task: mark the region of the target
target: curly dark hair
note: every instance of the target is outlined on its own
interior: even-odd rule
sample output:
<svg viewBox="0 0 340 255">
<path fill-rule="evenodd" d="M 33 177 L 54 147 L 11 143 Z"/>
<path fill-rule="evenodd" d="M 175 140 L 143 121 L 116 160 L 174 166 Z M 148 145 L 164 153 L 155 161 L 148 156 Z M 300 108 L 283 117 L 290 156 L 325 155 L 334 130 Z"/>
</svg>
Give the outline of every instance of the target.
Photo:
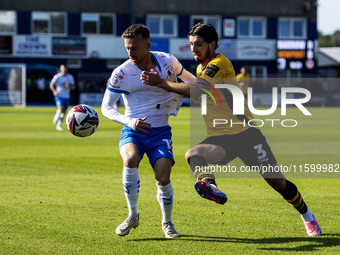
<svg viewBox="0 0 340 255">
<path fill-rule="evenodd" d="M 216 41 L 215 51 L 218 47 L 218 34 L 213 26 L 210 24 L 196 23 L 191 29 L 188 34 L 188 36 L 199 36 L 203 38 L 205 42 L 210 43 L 213 41 Z"/>
</svg>

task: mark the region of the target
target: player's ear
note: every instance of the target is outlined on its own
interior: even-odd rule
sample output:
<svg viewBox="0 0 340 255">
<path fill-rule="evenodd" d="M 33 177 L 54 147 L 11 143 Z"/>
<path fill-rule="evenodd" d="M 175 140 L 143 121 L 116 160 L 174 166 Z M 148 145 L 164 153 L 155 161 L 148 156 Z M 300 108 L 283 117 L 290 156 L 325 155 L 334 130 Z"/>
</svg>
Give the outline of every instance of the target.
<svg viewBox="0 0 340 255">
<path fill-rule="evenodd" d="M 149 42 L 147 42 L 147 48 L 149 51 L 151 47 L 151 43 Z"/>
<path fill-rule="evenodd" d="M 216 41 L 213 41 L 209 43 L 209 46 L 210 50 L 215 50 L 216 46 Z"/>
</svg>

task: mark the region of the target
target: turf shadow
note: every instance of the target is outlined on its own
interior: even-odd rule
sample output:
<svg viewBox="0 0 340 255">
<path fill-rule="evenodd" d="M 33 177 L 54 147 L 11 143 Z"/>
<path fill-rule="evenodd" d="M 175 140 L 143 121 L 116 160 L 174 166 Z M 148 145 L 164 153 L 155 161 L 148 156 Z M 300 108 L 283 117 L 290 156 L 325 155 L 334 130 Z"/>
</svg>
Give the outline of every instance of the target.
<svg viewBox="0 0 340 255">
<path fill-rule="evenodd" d="M 209 242 L 220 242 L 233 243 L 254 244 L 277 245 L 288 244 L 284 247 L 272 247 L 258 248 L 261 250 L 284 251 L 315 251 L 323 248 L 340 246 L 340 234 L 323 234 L 322 236 L 314 237 L 284 237 L 262 238 L 255 239 L 249 238 L 215 237 L 208 236 L 190 235 L 181 235 L 177 239 L 154 238 L 132 239 L 128 241 L 140 242 L 147 241 L 186 241 Z M 299 246 L 298 246 L 297 242 L 305 242 Z"/>
</svg>

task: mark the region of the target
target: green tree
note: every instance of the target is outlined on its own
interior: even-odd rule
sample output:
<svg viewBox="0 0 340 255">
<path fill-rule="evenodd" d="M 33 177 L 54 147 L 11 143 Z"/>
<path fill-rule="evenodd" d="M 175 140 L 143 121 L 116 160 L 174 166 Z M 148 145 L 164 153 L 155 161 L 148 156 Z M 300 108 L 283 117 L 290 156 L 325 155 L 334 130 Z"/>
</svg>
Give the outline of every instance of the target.
<svg viewBox="0 0 340 255">
<path fill-rule="evenodd" d="M 319 46 L 322 47 L 340 47 L 340 31 L 338 30 L 337 30 L 332 34 L 325 35 L 321 32 L 318 33 L 319 42 Z"/>
</svg>

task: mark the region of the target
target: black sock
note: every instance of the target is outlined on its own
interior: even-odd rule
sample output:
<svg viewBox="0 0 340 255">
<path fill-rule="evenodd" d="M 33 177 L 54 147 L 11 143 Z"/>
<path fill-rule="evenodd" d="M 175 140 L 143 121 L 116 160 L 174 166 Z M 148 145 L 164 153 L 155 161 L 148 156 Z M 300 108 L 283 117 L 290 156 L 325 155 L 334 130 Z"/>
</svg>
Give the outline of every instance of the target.
<svg viewBox="0 0 340 255">
<path fill-rule="evenodd" d="M 190 167 L 193 173 L 195 172 L 195 170 L 205 167 L 209 167 L 208 166 L 206 159 L 204 157 L 197 155 L 193 156 L 191 156 L 188 160 L 189 165 L 190 163 Z"/>
<path fill-rule="evenodd" d="M 293 206 L 300 214 L 303 214 L 307 212 L 307 206 L 302 197 L 302 196 L 296 186 L 291 182 L 287 180 L 286 181 L 286 186 L 284 190 L 280 192 L 279 192 L 287 202 Z"/>
<path fill-rule="evenodd" d="M 216 185 L 214 174 L 210 171 L 209 167 L 205 158 L 201 156 L 197 155 L 193 156 L 188 159 L 188 163 L 190 164 L 190 167 L 194 174 L 197 179 L 197 180 L 207 182 L 207 183 Z"/>
</svg>

